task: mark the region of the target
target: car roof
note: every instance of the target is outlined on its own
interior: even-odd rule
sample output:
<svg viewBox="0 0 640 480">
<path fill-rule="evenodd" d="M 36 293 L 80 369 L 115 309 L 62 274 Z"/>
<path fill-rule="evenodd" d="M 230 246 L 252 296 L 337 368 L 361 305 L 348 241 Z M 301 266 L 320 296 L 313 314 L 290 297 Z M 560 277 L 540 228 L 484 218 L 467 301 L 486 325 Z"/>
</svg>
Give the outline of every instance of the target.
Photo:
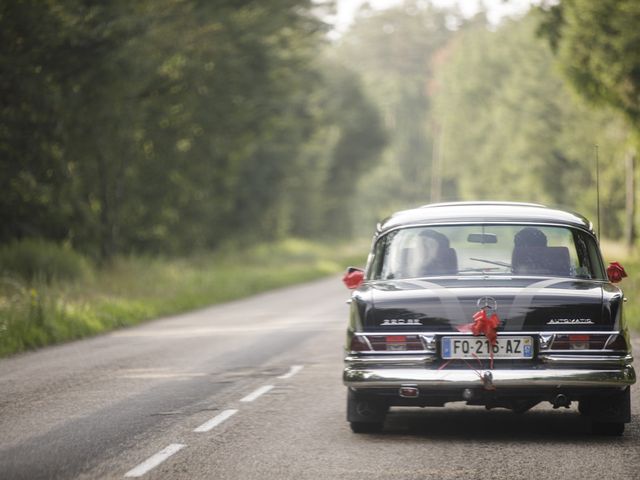
<svg viewBox="0 0 640 480">
<path fill-rule="evenodd" d="M 580 228 L 593 233 L 592 223 L 580 214 L 548 207 L 540 204 L 507 202 L 479 201 L 476 202 L 456 202 L 431 204 L 412 209 L 397 212 L 378 224 L 377 233 L 381 234 L 399 227 L 435 224 L 470 223 L 517 223 L 552 224 L 566 225 Z"/>
</svg>

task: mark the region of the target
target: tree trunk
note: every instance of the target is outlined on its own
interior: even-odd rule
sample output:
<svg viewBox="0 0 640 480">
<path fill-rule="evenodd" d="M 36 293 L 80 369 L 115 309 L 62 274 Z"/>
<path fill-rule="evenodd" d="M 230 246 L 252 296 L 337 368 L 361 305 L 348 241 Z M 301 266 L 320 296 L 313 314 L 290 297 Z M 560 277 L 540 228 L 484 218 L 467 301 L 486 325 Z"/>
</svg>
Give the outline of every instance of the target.
<svg viewBox="0 0 640 480">
<path fill-rule="evenodd" d="M 111 205 L 109 191 L 109 181 L 107 161 L 103 153 L 98 149 L 96 156 L 99 187 L 99 196 L 101 205 L 100 216 L 100 254 L 102 262 L 108 262 L 111 258 L 113 254 L 113 238 Z"/>
<path fill-rule="evenodd" d="M 636 201 L 635 196 L 635 167 L 636 155 L 635 150 L 631 150 L 627 155 L 625 161 L 626 196 L 625 209 L 625 242 L 630 252 L 633 248 L 636 238 L 635 223 L 635 205 Z"/>
<path fill-rule="evenodd" d="M 443 135 L 442 129 L 438 124 L 434 128 L 433 138 L 431 174 L 431 180 L 430 199 L 431 203 L 436 203 L 441 201 L 442 195 L 442 147 L 441 143 Z"/>
</svg>

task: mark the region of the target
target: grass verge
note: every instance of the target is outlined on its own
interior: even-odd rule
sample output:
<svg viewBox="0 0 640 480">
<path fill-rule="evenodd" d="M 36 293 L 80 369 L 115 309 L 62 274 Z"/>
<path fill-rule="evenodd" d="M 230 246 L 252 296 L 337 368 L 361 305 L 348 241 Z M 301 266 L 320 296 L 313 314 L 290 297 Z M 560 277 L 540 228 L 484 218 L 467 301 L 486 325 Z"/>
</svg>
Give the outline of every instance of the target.
<svg viewBox="0 0 640 480">
<path fill-rule="evenodd" d="M 243 250 L 230 248 L 215 253 L 198 255 L 181 259 L 167 259 L 136 257 L 119 257 L 107 268 L 99 270 L 91 269 L 77 280 L 36 275 L 30 280 L 11 274 L 0 275 L 0 357 L 43 346 L 97 334 L 164 315 L 168 315 L 248 296 L 256 293 L 301 282 L 340 272 L 348 265 L 363 265 L 368 247 L 366 242 L 337 245 L 326 245 L 298 240 L 288 240 L 273 244 L 266 244 Z M 631 329 L 640 330 L 640 256 L 628 254 L 616 244 L 604 242 L 603 249 L 606 259 L 621 261 L 629 275 L 621 284 L 629 301 L 625 305 L 625 315 Z"/>
<path fill-rule="evenodd" d="M 607 266 L 610 261 L 618 261 L 623 265 L 628 276 L 618 285 L 623 289 L 625 296 L 628 300 L 624 305 L 624 315 L 631 330 L 640 331 L 640 253 L 637 248 L 634 252 L 629 252 L 622 244 L 609 241 L 603 241 L 602 246 L 603 253 Z"/>
<path fill-rule="evenodd" d="M 81 280 L 27 281 L 5 274 L 0 279 L 0 357 L 22 351 L 105 332 L 123 326 L 133 325 L 159 316 L 172 314 L 248 296 L 260 292 L 301 282 L 340 272 L 348 265 L 360 265 L 364 263 L 368 245 L 362 242 L 338 245 L 325 245 L 299 240 L 291 240 L 261 245 L 248 249 L 227 248 L 222 251 L 180 259 L 165 259 L 138 257 L 119 257 L 107 268 L 92 271 Z"/>
</svg>

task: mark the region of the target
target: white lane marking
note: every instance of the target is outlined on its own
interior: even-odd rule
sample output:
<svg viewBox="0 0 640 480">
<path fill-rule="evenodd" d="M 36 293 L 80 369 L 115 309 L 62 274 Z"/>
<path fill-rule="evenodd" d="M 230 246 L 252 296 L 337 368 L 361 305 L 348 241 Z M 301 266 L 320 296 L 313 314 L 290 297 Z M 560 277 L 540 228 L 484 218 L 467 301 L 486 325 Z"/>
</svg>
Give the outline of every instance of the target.
<svg viewBox="0 0 640 480">
<path fill-rule="evenodd" d="M 229 409 L 223 411 L 219 414 L 201 425 L 194 430 L 194 432 L 207 432 L 219 425 L 239 411 L 235 409 Z"/>
<path fill-rule="evenodd" d="M 127 374 L 119 376 L 119 378 L 130 379 L 162 379 L 179 378 L 177 379 L 187 378 L 202 377 L 208 375 L 205 373 L 148 373 L 144 374 L 143 373 L 139 374 Z"/>
<path fill-rule="evenodd" d="M 303 365 L 293 365 L 287 373 L 277 377 L 279 379 L 286 379 L 291 377 L 303 369 Z"/>
<path fill-rule="evenodd" d="M 140 477 L 185 447 L 187 446 L 183 444 L 171 444 L 146 460 L 126 473 L 124 477 Z"/>
<path fill-rule="evenodd" d="M 272 385 L 266 385 L 257 389 L 240 400 L 240 402 L 251 402 L 255 400 L 262 395 L 274 388 L 274 386 Z"/>
</svg>

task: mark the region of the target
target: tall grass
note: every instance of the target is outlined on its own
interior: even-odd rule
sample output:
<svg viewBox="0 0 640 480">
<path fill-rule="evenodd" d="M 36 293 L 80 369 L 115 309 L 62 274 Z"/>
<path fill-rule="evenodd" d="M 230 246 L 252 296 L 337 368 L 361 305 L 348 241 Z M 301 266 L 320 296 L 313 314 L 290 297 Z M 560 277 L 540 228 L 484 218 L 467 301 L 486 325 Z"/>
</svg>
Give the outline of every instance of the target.
<svg viewBox="0 0 640 480">
<path fill-rule="evenodd" d="M 623 265 L 629 276 L 620 283 L 624 291 L 625 297 L 627 301 L 624 305 L 624 314 L 629 326 L 634 330 L 640 331 L 640 257 L 635 256 L 625 259 Z"/>
<path fill-rule="evenodd" d="M 359 243 L 347 245 L 324 245 L 298 240 L 287 240 L 278 243 L 259 245 L 245 250 L 228 247 L 219 252 L 195 255 L 189 258 L 175 259 L 133 256 L 117 258 L 111 265 L 99 270 L 91 269 L 83 275 L 62 280 L 59 276 L 33 275 L 26 277 L 5 271 L 0 278 L 0 356 L 68 340 L 96 334 L 157 317 L 247 296 L 259 292 L 317 278 L 342 271 L 349 264 L 363 264 L 368 244 Z"/>
<path fill-rule="evenodd" d="M 368 247 L 367 241 L 346 245 L 325 245 L 299 240 L 287 240 L 278 243 L 264 244 L 247 249 L 228 247 L 218 252 L 194 255 L 188 258 L 157 258 L 134 256 L 117 258 L 109 267 L 97 269 L 78 254 L 62 247 L 33 242 L 26 246 L 15 244 L 13 252 L 32 252 L 38 258 L 27 258 L 24 268 L 7 247 L 0 250 L 0 356 L 100 333 L 160 316 L 172 314 L 225 301 L 339 272 L 347 265 L 363 265 Z M 632 329 L 640 330 L 640 256 L 628 254 L 616 244 L 605 243 L 603 249 L 607 260 L 621 260 L 629 275 L 621 284 L 629 301 L 625 305 L 625 315 Z"/>
<path fill-rule="evenodd" d="M 630 328 L 640 332 L 640 251 L 636 250 L 630 251 L 620 243 L 609 241 L 604 241 L 602 247 L 606 265 L 612 261 L 618 261 L 623 265 L 628 275 L 619 285 L 623 289 L 625 297 L 627 301 L 624 305 L 624 315 Z"/>
<path fill-rule="evenodd" d="M 70 249 L 52 242 L 39 239 L 26 239 L 19 241 L 15 241 L 0 247 L 0 273 L 6 276 L 20 279 L 25 282 L 30 283 L 36 281 L 42 281 L 48 283 L 55 281 L 63 281 L 81 279 L 87 276 L 90 270 L 89 262 L 81 255 Z"/>
</svg>

